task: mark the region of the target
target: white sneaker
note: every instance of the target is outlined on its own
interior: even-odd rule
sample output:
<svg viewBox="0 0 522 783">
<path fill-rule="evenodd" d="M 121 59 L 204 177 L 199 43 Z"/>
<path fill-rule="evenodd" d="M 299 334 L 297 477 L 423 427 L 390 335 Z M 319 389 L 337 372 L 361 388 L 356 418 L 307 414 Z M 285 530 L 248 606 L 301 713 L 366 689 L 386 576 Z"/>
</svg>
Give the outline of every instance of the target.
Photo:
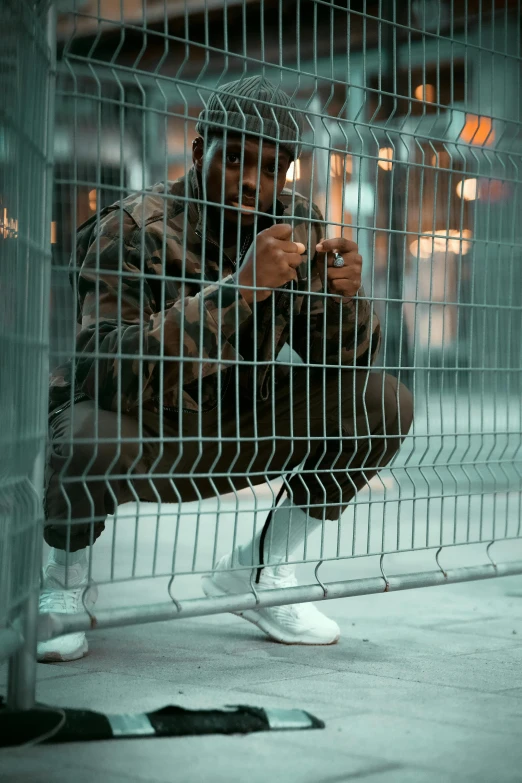
<svg viewBox="0 0 522 783">
<path fill-rule="evenodd" d="M 85 611 L 82 598 L 87 582 L 87 567 L 83 564 L 77 563 L 67 568 L 67 581 L 65 577 L 65 567 L 50 560 L 44 571 L 44 587 L 40 594 L 39 609 L 40 613 L 62 613 L 73 614 Z M 41 662 L 63 662 L 76 660 L 82 658 L 88 651 L 88 645 L 85 632 L 76 632 L 37 643 L 37 660 Z M 85 597 L 85 604 L 90 609 L 94 606 L 98 593 L 96 585 L 91 583 Z M 66 590 L 63 586 L 64 582 L 68 585 Z"/>
<path fill-rule="evenodd" d="M 254 624 L 273 640 L 285 644 L 328 645 L 336 643 L 340 636 L 340 629 L 337 623 L 327 617 L 311 603 L 301 603 L 274 607 L 264 607 L 254 610 L 245 610 L 236 614 Z M 251 593 L 250 578 L 251 569 L 230 572 L 232 555 L 227 555 L 220 560 L 212 574 L 203 577 L 202 582 L 203 590 L 208 597 L 228 594 L 236 594 Z M 258 591 L 298 586 L 294 566 L 280 565 L 276 567 L 266 567 L 262 570 L 259 583 L 255 586 Z"/>
</svg>

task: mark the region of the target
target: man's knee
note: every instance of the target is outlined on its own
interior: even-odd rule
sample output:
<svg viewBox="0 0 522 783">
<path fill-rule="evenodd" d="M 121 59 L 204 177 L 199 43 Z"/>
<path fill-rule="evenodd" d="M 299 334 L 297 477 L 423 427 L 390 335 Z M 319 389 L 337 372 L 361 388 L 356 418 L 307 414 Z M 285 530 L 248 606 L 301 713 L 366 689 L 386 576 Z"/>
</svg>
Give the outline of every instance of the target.
<svg viewBox="0 0 522 783">
<path fill-rule="evenodd" d="M 409 389 L 392 375 L 384 374 L 384 394 L 383 394 L 385 417 L 386 433 L 394 435 L 398 435 L 402 441 L 408 433 L 412 425 L 414 408 L 413 400 L 413 396 Z"/>
<path fill-rule="evenodd" d="M 369 427 L 372 432 L 381 432 L 386 435 L 399 436 L 401 440 L 407 435 L 413 420 L 413 398 L 411 393 L 405 385 L 398 382 L 394 376 L 386 373 L 370 373 L 359 376 L 357 387 L 359 398 L 356 402 L 358 409 L 358 416 L 368 419 Z"/>
<path fill-rule="evenodd" d="M 50 461 L 58 465 L 63 476 L 80 477 L 85 475 L 98 476 L 114 471 L 114 467 L 121 459 L 124 453 L 128 457 L 130 451 L 137 453 L 137 444 L 125 442 L 126 428 L 123 422 L 118 427 L 118 414 L 97 408 L 94 402 L 86 401 L 77 404 L 60 414 L 53 422 L 51 432 Z M 120 429 L 121 437 L 117 436 Z"/>
<path fill-rule="evenodd" d="M 137 442 L 125 442 L 125 438 L 135 434 L 132 424 L 118 423 L 117 414 L 97 409 L 93 403 L 86 401 L 62 412 L 52 421 L 45 480 L 44 506 L 46 519 L 45 539 L 50 545 L 75 551 L 88 545 L 102 532 L 106 515 L 113 513 L 118 501 L 118 489 L 120 485 L 116 477 L 125 467 L 130 465 L 138 452 Z M 76 520 L 78 524 L 69 524 Z"/>
</svg>

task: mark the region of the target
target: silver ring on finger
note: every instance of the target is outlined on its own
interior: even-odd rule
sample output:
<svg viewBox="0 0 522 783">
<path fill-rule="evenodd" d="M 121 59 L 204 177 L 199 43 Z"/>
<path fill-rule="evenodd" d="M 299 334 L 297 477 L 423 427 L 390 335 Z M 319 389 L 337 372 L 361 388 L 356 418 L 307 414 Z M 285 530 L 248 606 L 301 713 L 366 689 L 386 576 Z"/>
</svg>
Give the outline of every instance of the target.
<svg viewBox="0 0 522 783">
<path fill-rule="evenodd" d="M 333 267 L 340 268 L 345 266 L 345 261 L 342 255 L 341 255 L 336 251 L 334 254 Z"/>
</svg>

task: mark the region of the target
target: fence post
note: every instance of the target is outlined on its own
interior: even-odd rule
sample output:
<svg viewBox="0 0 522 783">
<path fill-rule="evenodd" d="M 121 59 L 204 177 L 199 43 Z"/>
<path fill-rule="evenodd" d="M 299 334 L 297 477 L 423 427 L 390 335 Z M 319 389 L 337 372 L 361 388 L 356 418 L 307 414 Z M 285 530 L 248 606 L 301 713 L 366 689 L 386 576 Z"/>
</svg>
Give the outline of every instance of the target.
<svg viewBox="0 0 522 783">
<path fill-rule="evenodd" d="M 7 263 L 1 273 L 12 298 L 12 323 L 4 320 L 7 348 L 3 363 L 7 375 L 1 394 L 11 402 L 5 413 L 12 418 L 6 425 L 7 434 L 0 433 L 0 442 L 6 441 L 8 462 L 0 480 L 0 494 L 3 498 L 7 533 L 4 540 L 3 561 L 7 583 L 4 611 L 5 625 L 18 634 L 19 644 L 9 660 L 8 707 L 19 710 L 32 708 L 35 700 L 38 604 L 42 550 L 43 488 L 47 426 L 47 406 L 49 363 L 49 306 L 50 298 L 52 181 L 56 20 L 54 3 L 43 0 L 39 3 L 13 3 L 7 18 L 12 22 L 10 50 L 14 56 L 10 64 L 13 83 L 12 101 L 7 103 L 10 138 L 7 148 L 6 173 L 6 208 L 12 211 L 15 229 L 7 239 L 4 210 L 4 239 L 12 243 L 6 250 Z"/>
</svg>

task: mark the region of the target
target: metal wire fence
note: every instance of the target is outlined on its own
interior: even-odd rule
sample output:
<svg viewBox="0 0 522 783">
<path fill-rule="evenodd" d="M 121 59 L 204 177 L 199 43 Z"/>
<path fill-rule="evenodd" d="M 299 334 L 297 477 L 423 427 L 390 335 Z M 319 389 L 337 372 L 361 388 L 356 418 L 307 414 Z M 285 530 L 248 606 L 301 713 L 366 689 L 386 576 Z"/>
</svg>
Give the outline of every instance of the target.
<svg viewBox="0 0 522 783">
<path fill-rule="evenodd" d="M 50 277 L 50 258 L 49 245 L 51 184 L 48 123 L 52 105 L 50 98 L 51 58 L 47 29 L 48 11 L 46 3 L 7 2 L 3 5 L 0 67 L 3 89 L 0 132 L 1 211 L 0 322 L 2 348 L 0 352 L 0 403 L 3 424 L 0 429 L 0 660 L 12 657 L 11 683 L 14 689 L 24 679 L 22 688 L 11 693 L 13 706 L 28 705 L 31 700 L 31 680 L 34 688 L 34 661 L 41 548 L 43 468 L 47 428 L 46 405 L 49 367 L 48 308 Z"/>
<path fill-rule="evenodd" d="M 54 372 L 51 393 L 52 474 L 47 500 L 49 544 L 72 551 L 91 545 L 90 576 L 105 584 L 134 582 L 133 593 L 119 593 L 119 608 L 97 612 L 98 626 L 234 609 L 253 605 L 372 591 L 389 584 L 381 556 L 397 553 L 413 553 L 461 544 L 484 544 L 508 540 L 514 558 L 521 535 L 521 179 L 521 2 L 330 2 L 325 0 L 129 3 L 92 0 L 58 16 L 59 63 L 56 112 L 51 333 Z M 284 562 L 314 566 L 313 586 L 271 596 L 256 592 L 256 566 L 269 561 L 274 526 L 265 525 L 283 490 L 317 530 L 293 546 L 289 530 Z M 264 529 L 260 549 L 252 547 L 251 597 L 185 600 L 180 578 L 202 574 Z M 381 557 L 381 576 L 364 587 L 344 577 L 325 589 L 323 565 L 370 556 Z M 362 289 L 342 300 L 332 281 L 334 251 L 345 252 L 351 275 L 357 264 L 353 241 L 362 259 Z M 275 279 L 276 253 L 260 235 L 279 223 L 289 224 L 276 241 L 302 243 L 305 249 L 285 246 L 296 272 L 291 279 Z M 151 592 L 137 590 L 136 579 L 168 578 L 170 604 L 151 605 Z M 90 626 L 88 616 L 58 616 L 40 632 L 48 636 Z M 489 563 L 454 575 L 461 579 L 521 571 L 520 559 L 503 570 Z M 253 111 L 242 101 L 252 76 L 268 80 L 276 92 L 256 92 Z M 405 577 L 396 587 L 447 581 L 438 563 L 430 577 Z M 315 246 L 327 237 L 329 254 Z"/>
</svg>

